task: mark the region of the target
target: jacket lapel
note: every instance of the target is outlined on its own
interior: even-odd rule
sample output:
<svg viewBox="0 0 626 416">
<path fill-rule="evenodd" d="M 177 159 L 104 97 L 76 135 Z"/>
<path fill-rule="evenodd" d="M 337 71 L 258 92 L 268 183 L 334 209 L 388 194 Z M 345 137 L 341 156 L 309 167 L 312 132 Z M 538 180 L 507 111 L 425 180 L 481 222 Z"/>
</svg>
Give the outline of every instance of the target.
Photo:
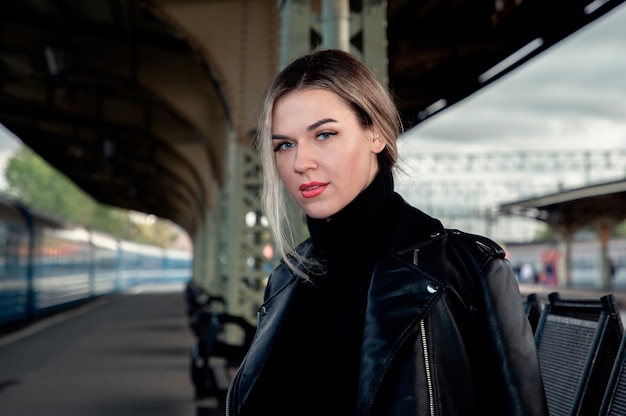
<svg viewBox="0 0 626 416">
<path fill-rule="evenodd" d="M 411 339 L 419 329 L 419 322 L 443 294 L 445 290 L 444 284 L 423 272 L 420 268 L 389 255 L 380 261 L 374 271 L 368 297 L 365 320 L 364 340 L 361 356 L 361 368 L 359 388 L 359 415 L 363 406 L 369 406 L 396 352 L 407 339 Z"/>
<path fill-rule="evenodd" d="M 236 393 L 240 396 L 240 403 L 245 402 L 265 363 L 282 324 L 287 314 L 295 293 L 297 279 L 288 269 L 285 265 L 281 265 L 272 274 L 272 280 L 280 286 L 272 297 L 268 298 L 259 309 L 258 316 L 257 331 L 252 344 L 244 361 L 238 370 L 240 382 L 238 384 L 240 390 Z"/>
</svg>

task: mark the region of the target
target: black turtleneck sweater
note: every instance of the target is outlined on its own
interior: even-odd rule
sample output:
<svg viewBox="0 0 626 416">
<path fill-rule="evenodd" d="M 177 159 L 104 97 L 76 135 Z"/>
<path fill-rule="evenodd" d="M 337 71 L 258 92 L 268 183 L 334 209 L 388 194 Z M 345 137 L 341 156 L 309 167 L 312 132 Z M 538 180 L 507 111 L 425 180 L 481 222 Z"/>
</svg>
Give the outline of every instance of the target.
<svg viewBox="0 0 626 416">
<path fill-rule="evenodd" d="M 355 414 L 359 366 L 367 292 L 375 261 L 386 249 L 391 219 L 390 211 L 393 201 L 393 176 L 389 169 L 381 169 L 373 182 L 346 207 L 329 219 L 306 219 L 313 244 L 312 254 L 322 267 L 322 271 L 310 276 L 310 281 L 301 281 L 292 307 L 249 400 L 243 410 L 243 415 L 318 415 L 322 414 L 345 415 Z"/>
</svg>

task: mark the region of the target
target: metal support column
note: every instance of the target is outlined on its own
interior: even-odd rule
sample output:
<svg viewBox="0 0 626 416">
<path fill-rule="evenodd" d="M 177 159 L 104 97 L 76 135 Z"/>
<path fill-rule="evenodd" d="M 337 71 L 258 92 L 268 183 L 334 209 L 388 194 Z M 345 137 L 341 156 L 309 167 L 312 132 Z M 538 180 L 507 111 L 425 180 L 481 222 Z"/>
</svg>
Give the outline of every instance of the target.
<svg viewBox="0 0 626 416">
<path fill-rule="evenodd" d="M 204 219 L 201 227 L 197 235 L 194 240 L 194 247 L 193 280 L 194 284 L 215 296 L 221 296 L 224 292 L 224 282 L 218 272 L 219 250 L 219 225 L 223 208 L 218 204 L 205 213 Z M 212 189 L 215 196 L 215 201 L 220 201 L 222 192 L 215 182 Z"/>
<path fill-rule="evenodd" d="M 349 0 L 323 0 L 322 7 L 322 14 L 321 19 L 323 31 L 322 38 L 322 47 L 326 49 L 339 49 L 350 53 L 350 7 Z"/>
<path fill-rule="evenodd" d="M 387 23 L 386 15 L 387 3 L 385 0 L 362 0 L 362 9 L 360 14 L 353 19 L 353 27 L 357 27 L 357 21 L 360 26 L 360 33 L 363 40 L 361 48 L 361 61 L 373 71 L 379 81 L 384 85 L 388 85 L 388 76 L 387 39 L 386 35 Z"/>
<path fill-rule="evenodd" d="M 571 287 L 571 256 L 572 238 L 575 231 L 567 227 L 563 227 L 557 231 L 558 241 L 558 246 L 560 254 L 557 259 L 556 271 L 555 271 L 557 278 L 557 286 L 561 288 L 566 288 Z"/>
<path fill-rule="evenodd" d="M 227 311 L 231 314 L 241 316 L 252 323 L 256 321 L 256 314 L 261 304 L 267 277 L 274 264 L 274 260 L 268 252 L 273 253 L 271 234 L 262 216 L 260 202 L 261 175 L 258 159 L 252 148 L 245 146 L 231 137 L 229 148 L 229 163 L 228 194 L 223 201 L 227 201 L 228 209 L 225 222 L 226 228 L 221 234 L 225 254 L 221 263 L 227 284 L 225 295 Z"/>
<path fill-rule="evenodd" d="M 310 0 L 282 0 L 279 5 L 281 19 L 280 42 L 279 70 L 285 67 L 289 62 L 306 53 L 311 50 L 311 45 L 310 34 L 314 16 L 311 10 L 311 5 Z"/>
<path fill-rule="evenodd" d="M 613 230 L 615 223 L 613 219 L 606 217 L 602 217 L 595 220 L 594 227 L 598 236 L 599 245 L 598 254 L 598 266 L 599 273 L 597 286 L 601 289 L 606 290 L 611 288 L 613 282 L 611 268 L 611 260 L 608 254 L 611 234 Z"/>
<path fill-rule="evenodd" d="M 388 80 L 387 75 L 386 0 L 361 0 L 361 4 L 347 0 L 322 0 L 322 8 L 319 14 L 314 11 L 310 0 L 284 0 L 279 3 L 281 19 L 280 69 L 297 57 L 318 47 L 327 48 L 335 48 L 347 51 L 360 59 L 372 70 L 383 85 L 387 85 Z M 317 42 L 315 36 L 321 37 L 321 43 Z M 350 9 L 351 2 L 355 10 Z"/>
</svg>

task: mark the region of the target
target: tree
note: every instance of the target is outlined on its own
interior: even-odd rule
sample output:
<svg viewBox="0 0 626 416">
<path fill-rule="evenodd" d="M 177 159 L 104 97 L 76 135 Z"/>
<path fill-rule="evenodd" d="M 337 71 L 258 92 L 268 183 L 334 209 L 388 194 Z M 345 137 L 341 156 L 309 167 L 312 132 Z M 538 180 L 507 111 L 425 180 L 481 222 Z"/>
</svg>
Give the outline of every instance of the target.
<svg viewBox="0 0 626 416">
<path fill-rule="evenodd" d="M 7 164 L 5 175 L 8 186 L 6 193 L 11 197 L 19 200 L 28 206 L 49 213 L 53 213 L 81 224 L 88 222 L 93 216 L 93 212 L 96 208 L 96 203 L 68 179 L 56 171 L 35 153 L 24 145 Z"/>
<path fill-rule="evenodd" d="M 619 237 L 626 237 L 626 220 L 622 220 L 615 228 L 615 235 Z"/>
<path fill-rule="evenodd" d="M 5 192 L 9 197 L 19 200 L 27 206 L 111 235 L 120 239 L 156 245 L 165 247 L 175 240 L 178 234 L 169 222 L 159 219 L 154 220 L 151 225 L 134 221 L 130 211 L 101 204 L 96 201 L 84 192 L 64 175 L 53 168 L 33 151 L 24 145 L 8 162 L 5 172 L 6 181 L 8 186 Z"/>
</svg>

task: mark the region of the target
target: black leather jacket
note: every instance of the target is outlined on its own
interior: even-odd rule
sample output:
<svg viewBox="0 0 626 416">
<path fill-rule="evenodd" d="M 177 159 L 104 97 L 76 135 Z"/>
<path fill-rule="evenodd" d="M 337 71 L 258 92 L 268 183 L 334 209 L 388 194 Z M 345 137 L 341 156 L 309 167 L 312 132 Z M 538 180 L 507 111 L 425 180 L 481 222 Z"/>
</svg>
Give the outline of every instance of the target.
<svg viewBox="0 0 626 416">
<path fill-rule="evenodd" d="M 441 223 L 409 205 L 396 195 L 393 245 L 376 265 L 369 290 L 361 362 L 357 415 L 443 415 L 447 416 L 462 415 L 548 415 L 532 330 L 524 313 L 517 282 L 501 248 L 486 238 L 443 228 Z M 270 350 L 283 317 L 287 312 L 297 279 L 285 265 L 280 265 L 271 275 L 263 304 L 260 309 L 257 332 L 251 347 L 233 381 L 228 396 L 227 413 L 236 416 L 251 391 Z M 299 247 L 305 251 L 311 248 L 308 240 Z"/>
</svg>

